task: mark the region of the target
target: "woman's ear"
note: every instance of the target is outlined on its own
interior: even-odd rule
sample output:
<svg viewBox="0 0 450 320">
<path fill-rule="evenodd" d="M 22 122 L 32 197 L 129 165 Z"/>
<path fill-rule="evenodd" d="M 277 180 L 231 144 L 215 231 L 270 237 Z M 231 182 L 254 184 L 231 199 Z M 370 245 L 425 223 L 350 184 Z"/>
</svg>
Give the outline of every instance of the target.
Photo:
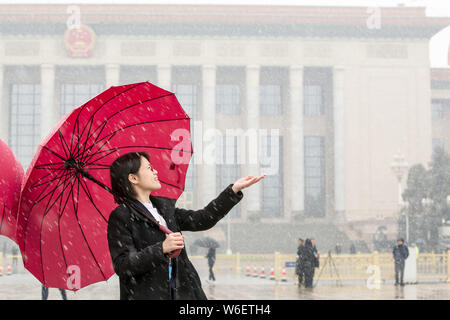
<svg viewBox="0 0 450 320">
<path fill-rule="evenodd" d="M 131 184 L 136 184 L 138 183 L 138 179 L 136 175 L 131 173 L 128 176 L 128 180 L 129 180 Z"/>
</svg>

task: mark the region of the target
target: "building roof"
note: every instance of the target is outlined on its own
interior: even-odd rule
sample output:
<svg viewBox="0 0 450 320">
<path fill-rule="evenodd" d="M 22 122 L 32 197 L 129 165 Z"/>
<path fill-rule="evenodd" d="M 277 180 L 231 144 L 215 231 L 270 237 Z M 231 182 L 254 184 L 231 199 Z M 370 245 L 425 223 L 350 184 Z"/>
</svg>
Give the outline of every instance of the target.
<svg viewBox="0 0 450 320">
<path fill-rule="evenodd" d="M 279 6 L 249 5 L 128 5 L 124 4 L 110 5 L 91 5 L 79 5 L 82 23 L 90 26 L 98 34 L 135 34 L 188 35 L 273 36 L 373 37 L 401 37 L 428 38 L 450 24 L 450 18 L 427 17 L 423 7 L 385 7 L 376 12 L 366 7 Z M 64 32 L 69 14 L 67 13 L 68 5 L 29 5 L 20 4 L 16 5 L 0 5 L 0 33 L 14 34 L 59 33 Z M 380 28 L 368 28 L 368 20 L 376 15 L 380 16 Z"/>
</svg>

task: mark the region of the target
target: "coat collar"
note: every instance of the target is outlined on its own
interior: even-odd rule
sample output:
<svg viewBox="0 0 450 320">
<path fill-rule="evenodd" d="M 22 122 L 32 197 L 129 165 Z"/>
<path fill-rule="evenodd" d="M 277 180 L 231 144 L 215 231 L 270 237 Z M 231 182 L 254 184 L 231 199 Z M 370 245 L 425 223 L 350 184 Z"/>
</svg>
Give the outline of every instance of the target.
<svg viewBox="0 0 450 320">
<path fill-rule="evenodd" d="M 172 213 L 174 209 L 176 201 L 176 199 L 171 199 L 171 198 L 155 196 L 150 194 L 149 198 L 153 205 L 153 206 L 157 208 L 159 213 L 162 215 L 166 222 L 168 227 L 171 231 L 176 232 L 177 229 L 178 231 L 178 227 L 175 222 L 174 216 Z M 142 203 L 135 199 L 133 199 L 133 201 L 137 202 L 142 206 L 140 207 L 144 207 Z"/>
</svg>

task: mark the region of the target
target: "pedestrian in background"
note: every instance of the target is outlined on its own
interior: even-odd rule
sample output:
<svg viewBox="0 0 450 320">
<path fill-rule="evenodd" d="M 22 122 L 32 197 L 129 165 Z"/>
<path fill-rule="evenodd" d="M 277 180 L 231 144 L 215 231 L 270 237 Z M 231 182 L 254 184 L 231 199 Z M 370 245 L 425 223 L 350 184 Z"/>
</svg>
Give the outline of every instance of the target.
<svg viewBox="0 0 450 320">
<path fill-rule="evenodd" d="M 42 300 L 46 300 L 48 299 L 49 289 L 48 287 L 42 286 Z M 67 300 L 67 298 L 66 291 L 63 289 L 59 289 L 61 296 L 63 300 Z"/>
<path fill-rule="evenodd" d="M 303 269 L 305 282 L 305 288 L 312 288 L 313 282 L 315 263 L 316 257 L 315 259 L 314 248 L 311 239 L 306 239 L 304 245 L 300 249 L 300 259 L 299 263 Z"/>
<path fill-rule="evenodd" d="M 296 267 L 296 272 L 295 272 L 298 276 L 298 285 L 300 288 L 302 284 L 304 279 L 304 272 L 303 268 L 301 264 L 301 258 L 303 243 L 303 239 L 299 237 L 298 242 L 297 252 Z"/>
<path fill-rule="evenodd" d="M 350 248 L 349 250 L 350 254 L 356 254 L 356 248 L 354 242 L 351 242 Z"/>
<path fill-rule="evenodd" d="M 335 246 L 335 252 L 336 254 L 340 254 L 342 251 L 342 247 L 340 243 L 338 241 Z"/>
<path fill-rule="evenodd" d="M 205 256 L 208 260 L 209 272 L 209 280 L 215 281 L 216 280 L 213 272 L 213 267 L 215 263 L 216 259 L 216 249 L 214 248 L 209 248 L 207 255 Z"/>
<path fill-rule="evenodd" d="M 314 254 L 315 259 L 314 264 L 315 268 L 319 268 L 320 264 L 320 254 L 318 250 L 317 249 L 315 242 L 315 238 L 313 237 L 312 236 L 310 240 L 311 242 Z"/>
<path fill-rule="evenodd" d="M 404 277 L 405 261 L 408 257 L 409 256 L 409 252 L 408 248 L 404 243 L 404 242 L 403 238 L 401 238 L 397 240 L 397 244 L 393 249 L 393 255 L 395 263 L 395 285 L 399 285 L 404 286 L 404 280 L 403 282 Z"/>
<path fill-rule="evenodd" d="M 18 255 L 19 251 L 17 247 L 18 246 L 13 246 L 11 250 L 12 258 L 12 266 L 17 272 L 18 262 Z"/>
</svg>

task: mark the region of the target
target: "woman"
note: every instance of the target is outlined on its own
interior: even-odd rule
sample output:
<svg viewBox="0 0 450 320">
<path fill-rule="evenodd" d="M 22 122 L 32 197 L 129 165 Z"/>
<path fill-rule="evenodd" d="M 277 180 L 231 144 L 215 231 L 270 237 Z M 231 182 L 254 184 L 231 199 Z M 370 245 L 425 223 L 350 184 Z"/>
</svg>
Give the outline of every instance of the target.
<svg viewBox="0 0 450 320">
<path fill-rule="evenodd" d="M 150 192 L 161 189 L 161 185 L 157 178 L 157 171 L 151 166 L 150 158 L 146 152 L 132 152 L 121 156 L 113 162 L 110 168 L 111 186 L 115 202 L 119 204 L 111 213 L 109 218 L 107 236 L 114 269 L 120 280 L 120 299 L 207 299 L 202 289 L 199 277 L 184 249 L 184 243 L 181 231 L 203 231 L 211 228 L 233 208 L 242 199 L 243 194 L 241 190 L 261 180 L 265 175 L 255 178 L 249 176 L 240 179 L 223 190 L 218 196 L 202 209 L 198 210 L 188 210 L 175 207 L 175 199 L 153 196 Z M 167 235 L 159 229 L 159 224 L 166 226 L 174 233 Z M 177 258 L 172 258 L 168 255 L 175 250 L 182 250 Z"/>
<path fill-rule="evenodd" d="M 310 239 L 306 239 L 304 244 L 299 250 L 299 259 L 300 259 L 299 263 L 302 267 L 305 279 L 305 288 L 313 288 L 313 280 L 315 264 L 315 258 L 313 245 Z"/>
</svg>

